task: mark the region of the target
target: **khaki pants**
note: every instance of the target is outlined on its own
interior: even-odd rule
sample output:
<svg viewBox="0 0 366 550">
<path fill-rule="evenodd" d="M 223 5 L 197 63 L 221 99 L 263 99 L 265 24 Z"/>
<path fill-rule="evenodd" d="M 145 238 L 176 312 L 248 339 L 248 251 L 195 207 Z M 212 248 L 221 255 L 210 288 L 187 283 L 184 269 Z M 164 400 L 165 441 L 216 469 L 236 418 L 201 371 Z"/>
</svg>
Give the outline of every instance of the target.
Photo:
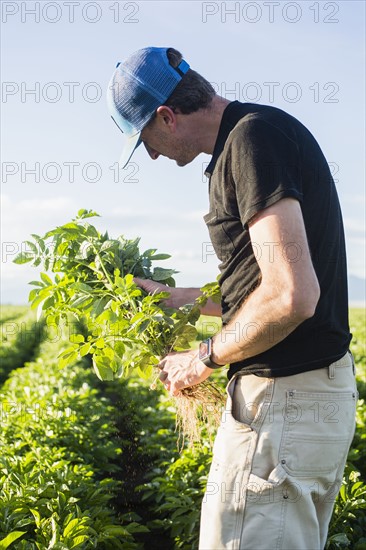
<svg viewBox="0 0 366 550">
<path fill-rule="evenodd" d="M 352 356 L 349 351 L 343 358 L 326 368 L 286 377 L 263 378 L 252 375 L 234 375 L 227 387 L 227 403 L 214 445 L 213 459 L 201 511 L 200 550 L 320 550 L 324 548 L 335 498 L 340 487 L 347 454 L 354 434 L 357 394 Z"/>
</svg>

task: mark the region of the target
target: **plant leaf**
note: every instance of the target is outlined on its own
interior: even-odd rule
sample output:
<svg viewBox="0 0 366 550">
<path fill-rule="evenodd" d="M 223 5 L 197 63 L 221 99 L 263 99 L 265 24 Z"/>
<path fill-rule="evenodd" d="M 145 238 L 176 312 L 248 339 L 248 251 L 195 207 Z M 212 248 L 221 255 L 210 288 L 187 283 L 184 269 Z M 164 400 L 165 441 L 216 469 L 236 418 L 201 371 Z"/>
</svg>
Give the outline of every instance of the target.
<svg viewBox="0 0 366 550">
<path fill-rule="evenodd" d="M 93 357 L 93 367 L 97 375 L 100 380 L 113 380 L 114 378 L 113 371 L 110 366 L 110 359 L 105 356 L 95 354 Z"/>
<path fill-rule="evenodd" d="M 23 535 L 26 534 L 26 531 L 13 531 L 12 533 L 8 534 L 5 538 L 0 541 L 0 550 L 4 550 L 8 548 L 12 543 L 18 539 Z"/>
<path fill-rule="evenodd" d="M 13 261 L 13 263 L 18 264 L 24 264 L 33 260 L 34 258 L 34 253 L 22 252 L 16 256 Z"/>
</svg>

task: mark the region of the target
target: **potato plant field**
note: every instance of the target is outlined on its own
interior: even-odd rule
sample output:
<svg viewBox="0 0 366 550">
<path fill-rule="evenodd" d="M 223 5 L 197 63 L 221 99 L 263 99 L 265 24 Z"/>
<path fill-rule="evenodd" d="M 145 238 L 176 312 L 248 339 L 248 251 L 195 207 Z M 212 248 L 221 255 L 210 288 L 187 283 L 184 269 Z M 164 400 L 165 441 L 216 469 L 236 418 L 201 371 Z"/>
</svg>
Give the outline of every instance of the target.
<svg viewBox="0 0 366 550">
<path fill-rule="evenodd" d="M 213 436 L 202 426 L 201 442 L 178 449 L 174 404 L 160 383 L 156 389 L 150 389 L 151 380 L 145 380 L 133 373 L 125 379 L 100 380 L 94 372 L 90 355 L 74 357 L 60 368 L 59 355 L 69 347 L 74 335 L 83 334 L 84 327 L 72 323 L 49 326 L 35 318 L 35 314 L 26 307 L 1 306 L 0 390 L 0 446 L 0 549 L 34 550 L 99 549 L 193 550 L 197 548 L 200 508 L 211 458 Z M 359 395 L 356 432 L 349 455 L 342 486 L 336 502 L 328 536 L 327 550 L 345 549 L 366 550 L 366 382 L 365 309 L 351 309 L 350 321 L 353 338 L 351 347 L 356 364 Z M 201 316 L 196 325 L 199 340 L 213 332 L 213 319 Z M 217 385 L 225 387 L 226 373 L 217 371 L 214 375 Z"/>
</svg>

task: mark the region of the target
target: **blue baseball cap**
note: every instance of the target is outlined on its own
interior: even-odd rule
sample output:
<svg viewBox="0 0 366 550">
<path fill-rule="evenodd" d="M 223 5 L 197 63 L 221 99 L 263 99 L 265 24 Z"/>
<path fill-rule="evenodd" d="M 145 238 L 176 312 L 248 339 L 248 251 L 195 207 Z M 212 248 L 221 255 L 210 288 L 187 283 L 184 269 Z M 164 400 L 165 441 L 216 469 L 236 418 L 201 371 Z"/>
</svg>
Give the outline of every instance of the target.
<svg viewBox="0 0 366 550">
<path fill-rule="evenodd" d="M 141 143 L 140 134 L 153 116 L 157 108 L 164 104 L 190 67 L 183 59 L 175 69 L 170 65 L 167 55 L 167 48 L 148 47 L 137 51 L 124 61 L 117 64 L 107 89 L 107 100 L 108 108 L 112 118 L 119 128 L 127 137 L 119 163 L 122 169 L 126 166 L 135 150 Z"/>
</svg>

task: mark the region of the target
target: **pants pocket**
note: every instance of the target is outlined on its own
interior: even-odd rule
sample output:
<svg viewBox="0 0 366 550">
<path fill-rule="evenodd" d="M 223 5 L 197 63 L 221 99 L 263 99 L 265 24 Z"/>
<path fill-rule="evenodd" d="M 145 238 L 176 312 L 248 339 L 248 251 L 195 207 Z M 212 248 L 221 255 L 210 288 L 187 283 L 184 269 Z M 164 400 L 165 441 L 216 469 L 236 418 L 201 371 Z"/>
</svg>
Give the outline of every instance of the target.
<svg viewBox="0 0 366 550">
<path fill-rule="evenodd" d="M 356 394 L 352 392 L 335 392 L 311 393 L 291 390 L 286 392 L 286 401 L 284 427 L 280 449 L 280 463 L 289 475 L 301 478 L 311 477 L 315 475 L 320 476 L 328 482 L 334 481 L 337 469 L 344 460 L 353 437 L 355 426 L 355 416 Z"/>
<path fill-rule="evenodd" d="M 283 468 L 281 464 L 278 464 L 267 479 L 261 478 L 254 474 L 250 474 L 247 489 L 247 501 L 248 505 L 269 503 L 282 501 L 284 494 L 287 498 L 287 490 L 284 483 L 288 477 L 287 473 Z"/>
<path fill-rule="evenodd" d="M 304 493 L 300 482 L 289 476 L 280 462 L 272 471 L 267 479 L 263 479 L 253 474 L 249 476 L 244 517 L 238 549 L 273 550 L 299 550 L 320 549 L 318 533 L 318 523 L 313 510 L 313 503 L 310 495 Z"/>
</svg>

